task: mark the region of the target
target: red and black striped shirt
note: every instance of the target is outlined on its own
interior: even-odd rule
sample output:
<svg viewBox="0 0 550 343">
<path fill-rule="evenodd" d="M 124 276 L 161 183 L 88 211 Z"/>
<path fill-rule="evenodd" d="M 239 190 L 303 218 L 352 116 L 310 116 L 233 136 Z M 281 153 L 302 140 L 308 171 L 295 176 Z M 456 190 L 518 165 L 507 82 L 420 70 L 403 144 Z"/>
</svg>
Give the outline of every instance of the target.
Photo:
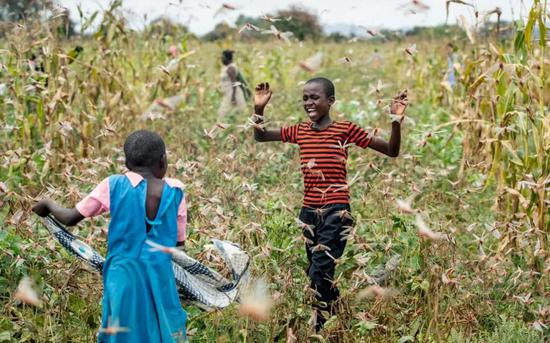
<svg viewBox="0 0 550 343">
<path fill-rule="evenodd" d="M 304 178 L 304 206 L 320 206 L 328 204 L 349 204 L 349 194 L 346 177 L 347 173 L 346 166 L 348 154 L 347 148 L 352 143 L 365 149 L 369 144 L 372 138 L 368 132 L 350 121 L 334 121 L 329 127 L 323 130 L 316 130 L 312 128 L 312 122 L 304 122 L 288 127 L 281 127 L 282 142 L 299 144 L 301 167 Z"/>
</svg>

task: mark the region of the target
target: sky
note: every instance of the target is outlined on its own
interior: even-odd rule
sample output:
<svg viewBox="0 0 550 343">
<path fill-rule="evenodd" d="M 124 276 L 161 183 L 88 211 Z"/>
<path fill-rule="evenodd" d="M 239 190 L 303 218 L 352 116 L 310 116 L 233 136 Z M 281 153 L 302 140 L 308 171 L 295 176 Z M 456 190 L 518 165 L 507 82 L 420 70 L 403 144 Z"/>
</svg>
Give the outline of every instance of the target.
<svg viewBox="0 0 550 343">
<path fill-rule="evenodd" d="M 123 0 L 123 8 L 133 28 L 140 29 L 148 22 L 160 16 L 166 16 L 188 26 L 192 32 L 202 35 L 212 30 L 217 23 L 225 21 L 232 24 L 239 14 L 256 17 L 265 14 L 274 13 L 278 10 L 287 8 L 293 4 L 297 4 L 317 14 L 326 31 L 333 31 L 335 27 L 350 26 L 364 26 L 376 29 L 407 29 L 416 26 L 430 26 L 444 24 L 446 15 L 445 0 L 418 0 L 430 8 L 412 15 L 409 10 L 414 8 L 411 0 L 269 0 L 258 1 L 246 0 Z M 511 20 L 526 16 L 534 0 L 464 0 L 474 5 L 480 13 L 501 7 L 503 20 Z M 79 23 L 77 6 L 81 6 L 84 13 L 90 16 L 94 11 L 108 8 L 109 0 L 58 0 L 58 4 L 69 9 L 74 20 Z M 449 23 L 454 25 L 459 15 L 463 15 L 472 21 L 474 17 L 472 7 L 455 4 L 450 4 Z M 214 16 L 223 4 L 227 4 L 237 8 Z"/>
</svg>

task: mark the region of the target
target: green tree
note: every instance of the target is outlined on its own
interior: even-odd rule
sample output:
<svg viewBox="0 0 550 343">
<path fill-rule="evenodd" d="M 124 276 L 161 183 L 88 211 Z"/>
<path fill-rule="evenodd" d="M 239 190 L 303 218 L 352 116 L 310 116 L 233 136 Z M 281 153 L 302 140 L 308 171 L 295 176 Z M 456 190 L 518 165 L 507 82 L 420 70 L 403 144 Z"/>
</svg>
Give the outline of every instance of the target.
<svg viewBox="0 0 550 343">
<path fill-rule="evenodd" d="M 16 21 L 25 20 L 37 16 L 44 11 L 52 9 L 54 5 L 53 1 L 47 0 L 0 0 L 0 20 L 5 21 Z"/>
<path fill-rule="evenodd" d="M 146 31 L 152 34 L 166 35 L 173 36 L 181 35 L 185 34 L 189 32 L 188 27 L 180 23 L 176 23 L 169 18 L 164 16 L 160 16 L 152 21 L 148 26 Z"/>
<path fill-rule="evenodd" d="M 203 39 L 207 41 L 213 41 L 223 39 L 225 39 L 236 32 L 236 30 L 223 21 L 222 23 L 218 23 L 212 31 L 203 36 Z"/>
<path fill-rule="evenodd" d="M 323 33 L 318 16 L 305 9 L 293 5 L 289 9 L 281 10 L 276 13 L 276 16 L 281 18 L 282 20 L 276 22 L 275 25 L 280 31 L 289 31 L 293 32 L 295 37 L 300 40 L 311 39 L 316 40 L 322 37 Z"/>
<path fill-rule="evenodd" d="M 266 21 L 258 17 L 250 17 L 240 14 L 235 23 L 236 27 L 239 29 L 244 25 L 248 23 L 253 25 L 263 30 L 266 26 Z M 244 30 L 240 33 L 240 37 L 248 40 L 255 39 L 259 39 L 263 40 L 267 39 L 267 35 L 262 35 L 260 32 L 251 30 Z"/>
<path fill-rule="evenodd" d="M 327 38 L 328 40 L 336 42 L 342 42 L 348 39 L 349 38 L 345 35 L 339 32 L 334 32 L 327 36 Z M 352 36 L 351 38 L 353 38 Z"/>
<path fill-rule="evenodd" d="M 22 21 L 38 21 L 47 17 L 51 24 L 52 32 L 57 34 L 61 38 L 74 35 L 74 24 L 70 19 L 70 13 L 68 9 L 61 7 L 55 5 L 54 1 L 46 0 L 0 0 L 0 21 L 4 23 Z"/>
</svg>

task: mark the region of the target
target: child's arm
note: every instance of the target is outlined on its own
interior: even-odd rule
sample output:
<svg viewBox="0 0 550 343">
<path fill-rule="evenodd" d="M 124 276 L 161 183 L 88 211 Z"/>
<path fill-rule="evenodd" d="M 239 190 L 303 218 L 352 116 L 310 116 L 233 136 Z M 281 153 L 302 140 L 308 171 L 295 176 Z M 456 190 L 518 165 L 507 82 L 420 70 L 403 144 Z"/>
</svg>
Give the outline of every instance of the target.
<svg viewBox="0 0 550 343">
<path fill-rule="evenodd" d="M 268 129 L 263 126 L 264 118 L 264 110 L 271 97 L 272 93 L 269 87 L 269 83 L 260 83 L 255 87 L 254 102 L 255 106 L 254 107 L 254 117 L 251 119 L 255 122 L 254 131 L 254 136 L 255 140 L 259 142 L 276 141 L 282 141 L 281 133 L 281 129 Z"/>
<path fill-rule="evenodd" d="M 51 213 L 55 218 L 65 225 L 69 226 L 73 226 L 79 223 L 85 217 L 75 208 L 65 208 L 60 206 L 52 200 L 48 199 L 43 199 L 38 202 L 33 206 L 32 210 L 39 216 L 44 217 Z"/>
<path fill-rule="evenodd" d="M 60 206 L 50 199 L 45 199 L 41 200 L 34 205 L 32 209 L 39 216 L 44 217 L 51 213 L 55 218 L 65 225 L 69 226 L 73 226 L 80 222 L 84 218 L 96 216 L 109 211 L 110 204 L 109 201 L 109 178 L 106 178 L 88 195 L 78 203 L 76 204 L 75 208 L 65 208 Z"/>
<path fill-rule="evenodd" d="M 400 140 L 401 136 L 400 127 L 401 126 L 399 122 L 392 122 L 392 129 L 390 138 L 389 142 L 377 137 L 373 137 L 369 144 L 369 147 L 379 152 L 391 157 L 396 157 L 399 155 L 400 145 Z"/>
<path fill-rule="evenodd" d="M 408 104 L 407 95 L 407 91 L 405 90 L 393 98 L 391 106 L 391 115 L 393 116 L 392 123 L 392 129 L 389 142 L 377 137 L 373 137 L 368 146 L 373 149 L 390 157 L 396 157 L 399 155 L 401 135 L 401 122 L 404 117 L 403 115 Z"/>
</svg>

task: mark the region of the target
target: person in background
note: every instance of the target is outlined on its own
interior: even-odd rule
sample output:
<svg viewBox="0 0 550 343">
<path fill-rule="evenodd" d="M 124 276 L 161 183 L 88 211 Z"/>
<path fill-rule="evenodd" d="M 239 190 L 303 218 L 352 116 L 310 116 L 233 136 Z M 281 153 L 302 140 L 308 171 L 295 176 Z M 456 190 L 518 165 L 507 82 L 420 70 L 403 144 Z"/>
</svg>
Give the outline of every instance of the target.
<svg viewBox="0 0 550 343">
<path fill-rule="evenodd" d="M 380 54 L 378 49 L 374 49 L 374 51 L 372 55 L 370 60 L 370 64 L 371 68 L 376 69 L 380 68 L 382 65 L 382 58 Z"/>
<path fill-rule="evenodd" d="M 454 67 L 455 61 L 455 54 L 454 56 L 455 46 L 451 43 L 447 43 L 445 51 L 447 55 L 447 65 L 446 80 L 452 88 L 454 88 L 456 84 L 455 75 L 455 71 Z"/>
<path fill-rule="evenodd" d="M 176 58 L 178 54 L 178 50 L 176 46 L 175 45 L 171 45 L 168 50 L 168 55 L 172 57 L 172 58 Z"/>
<path fill-rule="evenodd" d="M 233 61 L 233 57 L 234 51 L 230 50 L 223 50 L 221 60 L 223 65 L 220 76 L 221 90 L 223 94 L 223 98 L 218 112 L 219 116 L 224 116 L 236 108 L 240 113 L 246 111 L 246 105 L 245 92 L 247 89 L 243 79 Z"/>
</svg>

